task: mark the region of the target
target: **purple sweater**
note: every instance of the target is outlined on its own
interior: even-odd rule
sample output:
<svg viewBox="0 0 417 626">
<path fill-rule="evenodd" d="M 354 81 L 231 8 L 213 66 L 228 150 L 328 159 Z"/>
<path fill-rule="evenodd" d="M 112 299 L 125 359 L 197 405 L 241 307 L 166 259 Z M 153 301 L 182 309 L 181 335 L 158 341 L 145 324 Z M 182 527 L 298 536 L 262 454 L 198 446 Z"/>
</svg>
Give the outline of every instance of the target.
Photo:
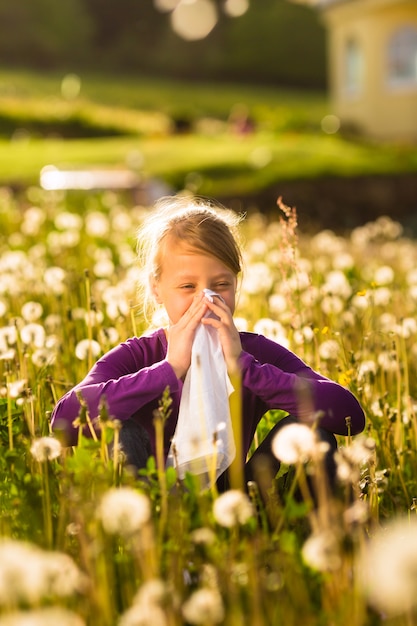
<svg viewBox="0 0 417 626">
<path fill-rule="evenodd" d="M 157 407 L 165 388 L 169 386 L 172 399 L 171 412 L 165 427 L 165 454 L 167 455 L 176 426 L 183 383 L 176 376 L 171 366 L 166 360 L 167 342 L 164 330 L 160 329 L 139 338 L 134 337 L 120 344 L 98 360 L 84 380 L 60 399 L 52 413 L 52 426 L 66 431 L 69 445 L 75 445 L 77 433 L 72 424 L 79 414 L 80 406 L 76 393 L 80 392 L 87 404 L 91 419 L 97 418 L 100 399 L 105 395 L 110 415 L 122 421 L 131 418 L 140 422 L 149 433 L 152 449 L 155 454 L 155 437 L 153 423 L 153 412 Z M 308 419 L 312 411 L 320 414 L 320 426 L 335 434 L 347 435 L 346 417 L 351 417 L 351 435 L 363 431 L 365 420 L 363 410 L 354 395 L 347 389 L 315 372 L 293 353 L 276 342 L 254 333 L 241 332 L 242 353 L 239 358 L 242 378 L 243 436 L 243 451 L 246 456 L 261 417 L 270 409 L 282 409 L 300 420 Z"/>
</svg>

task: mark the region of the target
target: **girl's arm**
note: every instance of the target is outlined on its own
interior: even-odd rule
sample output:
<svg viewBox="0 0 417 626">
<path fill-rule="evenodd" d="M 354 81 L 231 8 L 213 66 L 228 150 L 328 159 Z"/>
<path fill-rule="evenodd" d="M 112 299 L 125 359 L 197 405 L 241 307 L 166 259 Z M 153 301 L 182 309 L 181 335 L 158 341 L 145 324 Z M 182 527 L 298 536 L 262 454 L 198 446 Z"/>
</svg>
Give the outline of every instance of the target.
<svg viewBox="0 0 417 626">
<path fill-rule="evenodd" d="M 117 348 L 113 349 L 96 363 L 83 381 L 78 384 L 61 398 L 55 407 L 52 414 L 52 427 L 65 430 L 71 443 L 75 443 L 76 435 L 76 430 L 73 425 L 74 420 L 78 417 L 81 407 L 79 395 L 86 404 L 92 421 L 98 416 L 101 402 L 105 399 L 110 416 L 120 420 L 124 420 L 129 418 L 147 404 L 160 398 L 168 385 L 172 394 L 177 393 L 179 382 L 170 364 L 165 360 L 141 367 L 126 344 L 120 344 Z"/>
<path fill-rule="evenodd" d="M 281 409 L 305 422 L 311 422 L 317 419 L 320 426 L 336 434 L 345 435 L 350 434 L 354 435 L 362 431 L 365 425 L 364 413 L 356 397 L 346 388 L 314 371 L 294 354 L 285 348 L 258 335 L 256 354 L 243 350 L 239 359 L 243 385 L 264 402 L 268 409 Z"/>
</svg>

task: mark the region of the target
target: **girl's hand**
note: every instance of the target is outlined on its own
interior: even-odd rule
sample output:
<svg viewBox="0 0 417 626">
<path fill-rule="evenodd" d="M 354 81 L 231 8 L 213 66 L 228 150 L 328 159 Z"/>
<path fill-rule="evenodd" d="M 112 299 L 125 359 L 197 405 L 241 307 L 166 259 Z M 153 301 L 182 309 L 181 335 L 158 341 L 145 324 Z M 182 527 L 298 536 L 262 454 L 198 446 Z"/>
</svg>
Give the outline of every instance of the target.
<svg viewBox="0 0 417 626">
<path fill-rule="evenodd" d="M 168 333 L 168 345 L 166 359 L 173 368 L 177 378 L 183 379 L 191 364 L 191 352 L 196 330 L 207 310 L 207 303 L 202 292 L 194 296 L 193 300 L 190 306 L 177 323 L 169 326 Z"/>
<path fill-rule="evenodd" d="M 240 335 L 234 323 L 232 313 L 228 306 L 219 297 L 214 297 L 212 302 L 205 298 L 204 301 L 208 309 L 216 315 L 218 319 L 211 317 L 202 317 L 201 322 L 205 325 L 209 325 L 217 329 L 222 347 L 228 370 L 231 373 L 235 372 L 238 366 L 238 359 L 242 350 Z"/>
</svg>

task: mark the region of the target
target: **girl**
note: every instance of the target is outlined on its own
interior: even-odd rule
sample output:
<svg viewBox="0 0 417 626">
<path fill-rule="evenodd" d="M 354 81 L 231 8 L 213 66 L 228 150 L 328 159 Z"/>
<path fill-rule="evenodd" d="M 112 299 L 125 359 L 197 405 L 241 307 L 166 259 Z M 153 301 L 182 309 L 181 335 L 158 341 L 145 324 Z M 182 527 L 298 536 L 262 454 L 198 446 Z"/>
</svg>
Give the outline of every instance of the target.
<svg viewBox="0 0 417 626">
<path fill-rule="evenodd" d="M 164 391 L 168 386 L 172 401 L 170 415 L 165 423 L 164 444 L 167 457 L 176 427 L 184 381 L 191 362 L 193 342 L 197 329 L 202 325 L 215 329 L 228 370 L 240 373 L 242 388 L 242 454 L 246 479 L 253 479 L 255 463 L 262 459 L 274 476 L 280 465 L 271 452 L 271 442 L 278 429 L 290 421 L 311 421 L 312 415 L 320 416 L 318 432 L 321 438 L 329 442 L 332 452 L 336 447 L 335 435 L 358 434 L 364 427 L 364 414 L 357 400 L 350 391 L 313 370 L 288 349 L 261 335 L 238 331 L 233 320 L 238 282 L 241 271 L 241 253 L 236 233 L 239 218 L 233 213 L 196 199 L 169 197 L 160 200 L 141 230 L 139 240 L 140 259 L 147 275 L 145 286 L 145 312 L 151 303 L 160 305 L 166 312 L 169 324 L 139 337 L 133 337 L 122 343 L 101 358 L 82 381 L 59 401 L 53 412 L 52 427 L 66 430 L 69 446 L 76 442 L 76 431 L 73 423 L 80 411 L 80 394 L 87 405 L 92 420 L 98 416 L 100 404 L 105 398 L 110 416 L 121 421 L 120 440 L 129 463 L 139 468 L 145 466 L 150 455 L 155 454 L 154 412 L 158 407 Z M 290 414 L 272 429 L 247 463 L 247 455 L 260 419 L 270 409 L 282 409 Z M 228 487 L 226 471 L 219 481 L 220 488 Z M 209 298 L 204 290 L 210 290 L 222 297 Z"/>
</svg>

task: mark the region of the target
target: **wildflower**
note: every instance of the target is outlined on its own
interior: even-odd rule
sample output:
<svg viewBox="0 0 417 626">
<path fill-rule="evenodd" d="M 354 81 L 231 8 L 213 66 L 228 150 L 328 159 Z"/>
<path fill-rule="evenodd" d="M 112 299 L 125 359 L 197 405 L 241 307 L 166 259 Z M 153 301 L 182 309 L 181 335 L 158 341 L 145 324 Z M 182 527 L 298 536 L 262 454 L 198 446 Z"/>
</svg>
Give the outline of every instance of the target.
<svg viewBox="0 0 417 626">
<path fill-rule="evenodd" d="M 322 293 L 341 297 L 343 299 L 347 299 L 352 294 L 352 289 L 347 278 L 343 272 L 339 270 L 333 270 L 326 275 L 326 280 L 321 289 Z"/>
<path fill-rule="evenodd" d="M 85 227 L 87 234 L 93 237 L 104 237 L 108 234 L 110 226 L 109 219 L 105 214 L 98 211 L 90 211 L 86 216 L 85 223 Z"/>
<path fill-rule="evenodd" d="M 416 578 L 415 573 L 417 569 L 417 522 L 414 517 L 410 519 L 405 517 L 395 519 L 386 528 L 376 532 L 364 548 L 360 563 L 360 568 L 363 590 L 372 605 L 376 608 L 390 616 L 406 613 L 417 607 Z"/>
<path fill-rule="evenodd" d="M 43 348 L 39 348 L 33 352 L 31 359 L 34 365 L 39 368 L 51 365 L 56 361 L 56 354 L 48 349 Z"/>
<path fill-rule="evenodd" d="M 44 436 L 33 441 L 30 450 L 32 455 L 36 461 L 41 462 L 50 461 L 55 459 L 59 457 L 62 451 L 62 446 L 59 440 L 53 437 L 49 436 Z"/>
<path fill-rule="evenodd" d="M 84 589 L 86 578 L 69 556 L 63 553 L 43 551 L 39 547 L 26 542 L 8 539 L 0 541 L 0 605 L 10 606 L 22 603 L 29 605 L 35 605 L 44 599 L 56 596 L 63 597 L 68 597 Z"/>
<path fill-rule="evenodd" d="M 192 594 L 184 604 L 182 608 L 182 613 L 185 620 L 191 624 L 199 625 L 200 624 L 217 624 L 223 621 L 225 612 L 221 596 L 217 590 L 204 588 L 196 591 Z"/>
<path fill-rule="evenodd" d="M 280 322 L 273 320 L 269 318 L 260 318 L 256 323 L 253 329 L 255 333 L 263 334 L 268 338 L 284 346 L 288 346 L 288 340 L 286 336 L 286 332 L 283 326 Z"/>
<path fill-rule="evenodd" d="M 253 506 L 247 495 L 238 490 L 229 490 L 218 497 L 213 504 L 213 511 L 214 517 L 218 524 L 224 527 L 232 527 L 238 524 L 245 524 L 254 514 Z"/>
<path fill-rule="evenodd" d="M 54 220 L 55 227 L 59 230 L 81 230 L 83 223 L 82 217 L 78 214 L 67 211 L 59 211 Z"/>
<path fill-rule="evenodd" d="M 75 353 L 76 357 L 80 360 L 85 360 L 88 356 L 88 355 L 91 350 L 91 353 L 94 358 L 100 355 L 101 351 L 101 347 L 99 343 L 94 340 L 85 339 L 78 342 L 75 348 Z"/>
<path fill-rule="evenodd" d="M 135 604 L 121 615 L 118 626 L 168 626 L 169 623 L 164 611 L 158 605 L 152 604 Z"/>
<path fill-rule="evenodd" d="M 39 302 L 27 301 L 21 308 L 21 314 L 24 320 L 29 323 L 35 322 L 42 316 L 43 310 L 42 306 Z"/>
<path fill-rule="evenodd" d="M 344 307 L 344 302 L 340 297 L 332 295 L 324 296 L 321 302 L 321 308 L 324 313 L 328 315 L 337 314 L 341 313 Z"/>
<path fill-rule="evenodd" d="M 196 544 L 213 544 L 216 539 L 216 535 L 211 529 L 206 527 L 201 527 L 203 528 L 198 528 L 194 530 L 191 534 L 191 540 Z"/>
<path fill-rule="evenodd" d="M 85 622 L 80 616 L 73 612 L 62 607 L 47 607 L 26 611 L 17 611 L 1 616 L 1 626 L 55 626 L 59 623 L 59 626 L 85 626 Z"/>
<path fill-rule="evenodd" d="M 286 464 L 294 464 L 298 462 L 303 463 L 312 458 L 316 457 L 319 450 L 318 442 L 314 431 L 309 427 L 304 424 L 299 424 L 295 423 L 286 425 L 278 431 L 273 440 L 272 445 L 273 454 L 281 461 Z"/>
<path fill-rule="evenodd" d="M 341 558 L 338 539 L 329 529 L 324 532 L 311 535 L 304 544 L 302 548 L 302 555 L 304 562 L 311 568 L 322 572 L 338 570 L 341 565 Z"/>
<path fill-rule="evenodd" d="M 340 352 L 340 347 L 338 341 L 331 339 L 327 339 L 329 340 L 323 342 L 319 347 L 319 353 L 320 357 L 324 360 L 336 360 Z"/>
<path fill-rule="evenodd" d="M 273 276 L 269 266 L 262 262 L 254 262 L 256 263 L 251 263 L 245 278 L 243 286 L 245 292 L 253 295 L 266 292 L 270 290 L 273 284 Z"/>
<path fill-rule="evenodd" d="M 43 348 L 45 341 L 45 335 L 46 335 L 44 327 L 40 324 L 33 322 L 27 324 L 20 329 L 20 336 L 23 343 L 27 345 L 31 345 L 37 348 Z"/>
<path fill-rule="evenodd" d="M 6 390 L 6 394 L 11 398 L 15 399 L 21 396 L 25 392 L 27 385 L 27 379 L 21 379 L 7 383 Z"/>
<path fill-rule="evenodd" d="M 374 281 L 378 286 L 383 285 L 391 284 L 394 280 L 394 270 L 389 266 L 384 265 L 379 267 L 375 270 L 374 277 Z"/>
<path fill-rule="evenodd" d="M 48 288 L 53 294 L 58 295 L 64 293 L 65 289 L 65 284 L 66 274 L 65 270 L 60 267 L 53 266 L 45 269 L 43 276 L 43 280 L 45 284 Z"/>
<path fill-rule="evenodd" d="M 103 497 L 97 513 L 102 523 L 104 530 L 110 534 L 119 534 L 123 536 L 129 536 L 140 530 L 149 520 L 151 516 L 151 506 L 149 498 L 129 487 L 123 487 L 119 488 L 112 488 Z"/>
</svg>

